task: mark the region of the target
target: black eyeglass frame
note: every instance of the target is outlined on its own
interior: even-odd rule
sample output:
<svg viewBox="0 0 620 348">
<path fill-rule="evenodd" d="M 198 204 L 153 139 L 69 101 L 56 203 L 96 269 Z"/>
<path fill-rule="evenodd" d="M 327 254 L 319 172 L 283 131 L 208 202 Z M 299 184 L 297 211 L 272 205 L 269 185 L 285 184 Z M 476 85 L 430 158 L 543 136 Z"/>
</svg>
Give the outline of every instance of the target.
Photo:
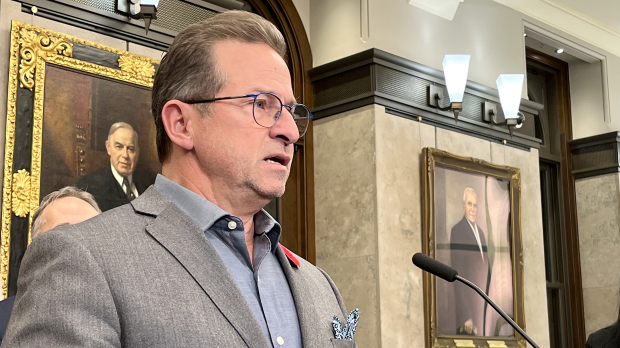
<svg viewBox="0 0 620 348">
<path fill-rule="evenodd" d="M 298 103 L 291 106 L 287 104 L 282 103 L 281 99 L 276 95 L 270 92 L 259 92 L 261 93 L 243 95 L 222 97 L 213 98 L 201 100 L 181 101 L 187 104 L 194 104 L 205 103 L 223 100 L 227 100 L 244 98 L 248 98 L 250 97 L 254 99 L 253 104 L 253 116 L 255 123 L 262 127 L 266 128 L 270 128 L 274 126 L 280 118 L 282 114 L 282 108 L 286 107 L 290 114 L 292 115 L 292 110 L 297 107 L 302 107 L 306 109 L 308 113 L 308 120 L 302 133 L 298 126 L 299 136 L 300 139 L 307 131 L 308 126 L 313 117 L 311 112 L 308 107 L 303 104 Z M 268 94 L 276 98 L 280 102 L 281 106 L 280 110 L 277 117 L 274 122 L 271 126 L 266 126 L 262 125 L 256 120 L 256 116 L 254 114 L 254 106 L 258 97 L 264 94 Z"/>
</svg>

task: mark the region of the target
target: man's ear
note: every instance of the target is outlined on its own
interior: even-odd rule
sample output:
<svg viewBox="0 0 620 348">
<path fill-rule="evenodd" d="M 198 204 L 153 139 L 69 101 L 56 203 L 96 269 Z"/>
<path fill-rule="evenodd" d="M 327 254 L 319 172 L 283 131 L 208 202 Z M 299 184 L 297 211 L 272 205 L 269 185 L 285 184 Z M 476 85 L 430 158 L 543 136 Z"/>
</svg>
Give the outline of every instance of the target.
<svg viewBox="0 0 620 348">
<path fill-rule="evenodd" d="M 194 146 L 191 131 L 191 117 L 192 112 L 196 112 L 191 106 L 177 100 L 169 100 L 164 106 L 161 113 L 162 121 L 166 132 L 172 143 L 188 151 L 192 150 Z"/>
<path fill-rule="evenodd" d="M 106 140 L 105 143 L 106 150 L 109 156 L 110 154 L 111 156 L 110 151 L 110 145 L 109 140 Z"/>
</svg>

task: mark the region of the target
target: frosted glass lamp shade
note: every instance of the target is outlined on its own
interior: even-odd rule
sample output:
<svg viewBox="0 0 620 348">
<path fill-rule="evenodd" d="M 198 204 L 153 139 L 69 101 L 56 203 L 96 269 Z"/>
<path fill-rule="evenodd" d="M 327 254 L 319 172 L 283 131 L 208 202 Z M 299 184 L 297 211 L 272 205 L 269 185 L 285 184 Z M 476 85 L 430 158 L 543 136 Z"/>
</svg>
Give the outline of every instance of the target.
<svg viewBox="0 0 620 348">
<path fill-rule="evenodd" d="M 470 55 L 445 55 L 443 62 L 444 74 L 450 100 L 451 103 L 463 101 L 465 86 L 466 86 L 468 71 L 470 60 Z"/>
<path fill-rule="evenodd" d="M 518 118 L 519 107 L 520 105 L 522 88 L 523 84 L 524 76 L 523 74 L 501 74 L 498 78 L 496 82 L 499 93 L 500 100 L 505 118 L 508 119 L 514 119 Z"/>
</svg>

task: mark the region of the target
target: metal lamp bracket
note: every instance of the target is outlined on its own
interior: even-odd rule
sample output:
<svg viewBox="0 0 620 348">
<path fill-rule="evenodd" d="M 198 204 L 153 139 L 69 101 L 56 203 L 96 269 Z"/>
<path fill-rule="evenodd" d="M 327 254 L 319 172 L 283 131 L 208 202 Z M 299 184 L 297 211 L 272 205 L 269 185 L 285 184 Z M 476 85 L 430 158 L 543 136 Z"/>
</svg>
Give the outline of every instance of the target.
<svg viewBox="0 0 620 348">
<path fill-rule="evenodd" d="M 451 102 L 449 106 L 445 107 L 440 107 L 440 101 L 443 100 L 443 89 L 434 85 L 430 85 L 428 91 L 428 105 L 432 107 L 436 108 L 441 111 L 451 111 L 454 113 L 455 119 L 458 123 L 458 116 L 462 109 L 462 102 Z"/>
</svg>

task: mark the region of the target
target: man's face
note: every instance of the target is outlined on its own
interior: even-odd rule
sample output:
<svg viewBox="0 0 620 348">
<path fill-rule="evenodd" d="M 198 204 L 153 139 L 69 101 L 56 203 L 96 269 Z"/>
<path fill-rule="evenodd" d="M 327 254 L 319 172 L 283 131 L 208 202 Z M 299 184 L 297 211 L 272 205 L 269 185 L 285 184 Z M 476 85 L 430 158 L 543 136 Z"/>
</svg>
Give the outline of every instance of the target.
<svg viewBox="0 0 620 348">
<path fill-rule="evenodd" d="M 473 224 L 476 222 L 477 212 L 478 207 L 477 204 L 477 198 L 476 194 L 469 192 L 467 192 L 465 201 L 463 201 L 463 209 L 466 217 L 469 222 Z"/>
<path fill-rule="evenodd" d="M 119 128 L 111 135 L 106 142 L 106 146 L 107 152 L 110 157 L 110 161 L 113 167 L 117 170 L 120 175 L 125 176 L 132 174 L 138 161 L 139 149 L 135 141 L 132 130 L 123 128 Z"/>
<path fill-rule="evenodd" d="M 298 140 L 299 133 L 291 114 L 283 108 L 281 117 L 273 127 L 265 128 L 258 125 L 253 118 L 253 98 L 232 99 L 211 103 L 208 116 L 200 117 L 197 111 L 191 131 L 194 139 L 194 148 L 201 170 L 219 194 L 231 195 L 244 199 L 257 199 L 264 203 L 283 194 L 290 169 L 294 151 L 294 142 Z M 215 59 L 219 68 L 223 71 L 227 79 L 226 85 L 215 96 L 220 97 L 271 92 L 280 98 L 284 104 L 295 105 L 289 71 L 284 61 L 273 49 L 263 44 L 252 44 L 233 41 L 223 41 L 215 45 Z"/>
<path fill-rule="evenodd" d="M 69 224 L 75 224 L 86 220 L 99 214 L 92 206 L 83 200 L 75 197 L 63 197 L 52 202 L 45 208 L 39 218 L 43 220 L 43 225 L 41 227 L 41 232 L 45 232 L 60 225 Z"/>
</svg>

